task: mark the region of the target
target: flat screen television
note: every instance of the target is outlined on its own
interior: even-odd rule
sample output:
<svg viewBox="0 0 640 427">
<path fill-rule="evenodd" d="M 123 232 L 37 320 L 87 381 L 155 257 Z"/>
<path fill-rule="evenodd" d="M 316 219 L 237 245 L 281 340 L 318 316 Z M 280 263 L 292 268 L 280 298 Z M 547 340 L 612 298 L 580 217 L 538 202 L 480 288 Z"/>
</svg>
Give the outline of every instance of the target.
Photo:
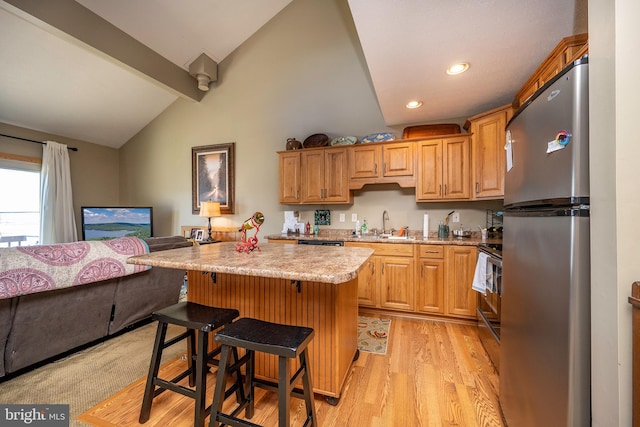
<svg viewBox="0 0 640 427">
<path fill-rule="evenodd" d="M 153 212 L 152 207 L 81 207 L 82 233 L 82 240 L 105 240 L 128 236 L 132 236 L 141 238 L 145 238 L 153 236 Z"/>
</svg>

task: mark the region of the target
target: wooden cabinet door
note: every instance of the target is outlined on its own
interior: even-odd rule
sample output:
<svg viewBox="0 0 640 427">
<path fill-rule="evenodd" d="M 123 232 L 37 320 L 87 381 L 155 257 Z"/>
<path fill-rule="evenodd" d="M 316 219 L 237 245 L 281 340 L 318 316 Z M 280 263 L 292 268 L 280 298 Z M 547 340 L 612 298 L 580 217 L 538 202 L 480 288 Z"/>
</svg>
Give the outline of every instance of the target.
<svg viewBox="0 0 640 427">
<path fill-rule="evenodd" d="M 432 259 L 420 259 L 419 272 L 419 277 L 417 281 L 417 300 L 416 307 L 417 311 L 438 314 L 444 314 L 444 272 L 445 268 L 444 264 L 444 260 Z"/>
<path fill-rule="evenodd" d="M 505 163 L 505 153 L 504 149 L 505 139 L 505 130 L 507 118 L 507 111 L 503 110 L 471 122 L 471 128 L 473 143 L 474 187 L 474 197 L 478 199 L 487 198 L 497 198 L 504 197 Z"/>
<path fill-rule="evenodd" d="M 378 306 L 377 289 L 377 280 L 376 271 L 377 257 L 373 255 L 367 262 L 367 263 L 358 276 L 358 304 L 362 306 L 374 307 Z"/>
<path fill-rule="evenodd" d="M 325 154 L 323 150 L 314 150 L 301 153 L 301 203 L 320 203 L 323 201 L 325 172 Z"/>
<path fill-rule="evenodd" d="M 554 58 L 546 64 L 539 72 L 538 87 L 541 87 L 559 73 L 563 68 L 565 64 L 564 52 Z"/>
<path fill-rule="evenodd" d="M 470 153 L 469 140 L 468 136 L 447 138 L 443 140 L 443 186 L 442 199 L 468 199 L 470 195 L 469 181 L 470 177 Z"/>
<path fill-rule="evenodd" d="M 324 178 L 324 185 L 323 202 L 329 202 L 333 203 L 340 202 L 350 202 L 350 195 L 348 185 L 348 170 L 347 153 L 346 149 L 333 149 L 325 151 L 325 156 L 324 165 L 325 169 Z"/>
<path fill-rule="evenodd" d="M 409 142 L 407 143 L 400 143 L 386 144 L 382 146 L 383 156 L 383 177 L 409 176 L 414 176 L 414 144 Z"/>
<path fill-rule="evenodd" d="M 355 146 L 350 148 L 349 161 L 349 173 L 350 179 L 373 178 L 377 178 L 379 174 L 379 168 L 381 153 L 381 146 L 377 145 L 368 145 L 363 145 Z"/>
<path fill-rule="evenodd" d="M 444 314 L 445 310 L 444 306 L 445 296 L 444 292 L 445 260 L 444 245 L 428 245 L 422 244 L 419 248 L 419 260 L 416 296 L 416 311 L 437 314 Z"/>
<path fill-rule="evenodd" d="M 446 272 L 445 276 L 446 298 L 446 309 L 445 314 L 452 316 L 468 318 L 476 318 L 476 309 L 477 299 L 476 292 L 472 290 L 471 286 L 475 269 L 477 254 L 477 248 L 474 246 L 462 246 L 452 245 L 446 247 L 445 252 Z"/>
<path fill-rule="evenodd" d="M 415 266 L 413 258 L 403 257 L 383 257 L 380 269 L 380 307 L 406 311 L 413 311 L 414 303 L 414 270 Z"/>
<path fill-rule="evenodd" d="M 416 187 L 416 200 L 419 201 L 442 199 L 442 140 L 429 140 L 418 143 L 418 161 Z"/>
<path fill-rule="evenodd" d="M 300 172 L 300 153 L 298 152 L 279 153 L 279 203 L 294 204 L 300 203 L 300 181 L 301 177 Z"/>
</svg>

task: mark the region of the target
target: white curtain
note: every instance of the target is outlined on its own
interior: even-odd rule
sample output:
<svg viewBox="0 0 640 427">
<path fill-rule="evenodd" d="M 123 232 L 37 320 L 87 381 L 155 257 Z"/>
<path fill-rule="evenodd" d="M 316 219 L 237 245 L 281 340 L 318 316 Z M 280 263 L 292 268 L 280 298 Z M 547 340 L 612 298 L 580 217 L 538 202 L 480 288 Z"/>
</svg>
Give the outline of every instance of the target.
<svg viewBox="0 0 640 427">
<path fill-rule="evenodd" d="M 46 141 L 43 151 L 40 192 L 41 210 L 40 232 L 41 244 L 51 244 L 72 242 L 77 241 L 77 232 L 72 200 L 72 193 L 69 156 L 66 145 L 51 141 Z"/>
</svg>

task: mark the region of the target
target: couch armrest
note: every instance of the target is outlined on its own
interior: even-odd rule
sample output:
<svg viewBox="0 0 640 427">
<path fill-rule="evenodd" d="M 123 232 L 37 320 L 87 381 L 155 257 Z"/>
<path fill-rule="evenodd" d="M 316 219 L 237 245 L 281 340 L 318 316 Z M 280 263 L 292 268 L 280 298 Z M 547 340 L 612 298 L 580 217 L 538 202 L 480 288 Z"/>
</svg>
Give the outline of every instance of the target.
<svg viewBox="0 0 640 427">
<path fill-rule="evenodd" d="M 181 236 L 169 236 L 165 237 L 152 237 L 144 239 L 147 244 L 148 244 L 150 252 L 160 251 L 165 250 L 192 246 L 192 243 L 185 238 Z"/>
</svg>

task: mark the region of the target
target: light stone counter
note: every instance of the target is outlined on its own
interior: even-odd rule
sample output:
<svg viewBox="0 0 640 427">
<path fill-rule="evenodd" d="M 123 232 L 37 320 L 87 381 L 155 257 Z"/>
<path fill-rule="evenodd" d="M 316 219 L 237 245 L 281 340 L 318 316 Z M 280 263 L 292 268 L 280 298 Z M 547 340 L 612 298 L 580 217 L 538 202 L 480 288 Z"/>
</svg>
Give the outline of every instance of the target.
<svg viewBox="0 0 640 427">
<path fill-rule="evenodd" d="M 474 232 L 470 238 L 460 238 L 454 237 L 442 238 L 438 238 L 436 233 L 430 233 L 429 237 L 425 239 L 422 235 L 415 233 L 410 233 L 409 238 L 405 239 L 393 239 L 378 237 L 370 235 L 356 237 L 349 233 L 339 232 L 330 233 L 329 230 L 318 235 L 311 235 L 301 234 L 297 235 L 277 234 L 265 236 L 269 241 L 288 240 L 303 240 L 336 241 L 371 243 L 406 244 L 425 244 L 446 245 L 477 246 L 483 244 L 502 244 L 502 238 L 493 238 L 481 239 L 480 234 Z"/>
<path fill-rule="evenodd" d="M 249 253 L 240 253 L 235 250 L 236 243 L 230 242 L 219 243 L 162 251 L 131 257 L 126 261 L 131 264 L 149 265 L 159 267 L 232 274 L 248 276 L 319 282 L 335 284 L 344 283 L 356 278 L 361 268 L 373 253 L 372 249 L 325 246 L 283 245 L 263 243 L 259 249 Z"/>
</svg>

